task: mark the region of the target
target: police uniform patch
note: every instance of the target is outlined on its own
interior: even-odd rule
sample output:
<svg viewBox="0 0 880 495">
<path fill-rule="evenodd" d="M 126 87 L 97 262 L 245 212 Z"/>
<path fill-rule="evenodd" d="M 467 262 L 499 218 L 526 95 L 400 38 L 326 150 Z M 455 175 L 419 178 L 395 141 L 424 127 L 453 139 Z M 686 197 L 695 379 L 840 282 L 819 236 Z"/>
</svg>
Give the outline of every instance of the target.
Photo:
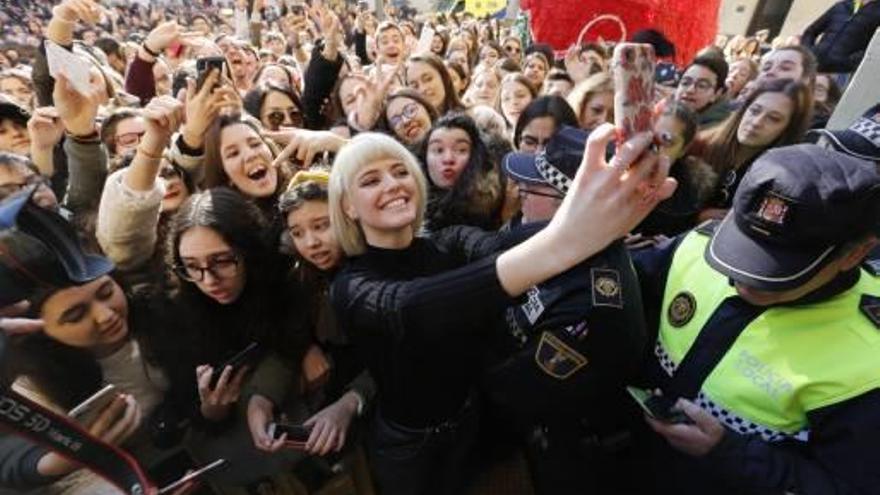
<svg viewBox="0 0 880 495">
<path fill-rule="evenodd" d="M 880 297 L 876 297 L 868 295 L 862 295 L 860 302 L 860 309 L 865 316 L 878 328 L 880 328 Z"/>
<path fill-rule="evenodd" d="M 675 327 L 681 327 L 685 325 L 691 320 L 695 313 L 696 309 L 696 301 L 693 295 L 688 292 L 679 292 L 673 299 L 668 308 L 667 315 L 670 324 Z"/>
<path fill-rule="evenodd" d="M 553 377 L 560 380 L 566 379 L 588 363 L 588 360 L 581 354 L 570 347 L 561 340 L 549 332 L 543 332 L 538 346 L 535 352 L 535 359 L 536 363 L 544 372 Z"/>
<path fill-rule="evenodd" d="M 521 309 L 532 326 L 543 313 L 545 308 L 540 297 L 540 291 L 537 286 L 534 286 L 527 291 L 527 301 L 521 305 Z"/>
<path fill-rule="evenodd" d="M 622 290 L 620 280 L 620 275 L 617 270 L 609 269 L 591 268 L 592 290 L 592 302 L 594 307 L 603 306 L 622 308 L 623 304 Z"/>
</svg>

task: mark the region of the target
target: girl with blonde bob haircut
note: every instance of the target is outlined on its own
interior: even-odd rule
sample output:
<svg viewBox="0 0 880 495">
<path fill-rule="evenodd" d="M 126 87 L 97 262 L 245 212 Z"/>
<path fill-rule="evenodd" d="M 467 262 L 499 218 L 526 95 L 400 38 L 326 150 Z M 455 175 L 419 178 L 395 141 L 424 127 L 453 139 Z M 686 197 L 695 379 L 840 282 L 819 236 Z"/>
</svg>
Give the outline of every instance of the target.
<svg viewBox="0 0 880 495">
<path fill-rule="evenodd" d="M 376 407 L 367 436 L 367 449 L 378 491 L 387 494 L 457 494 L 466 492 L 468 465 L 479 422 L 477 386 L 485 360 L 485 341 L 511 302 L 530 287 L 568 270 L 601 250 L 633 228 L 659 200 L 669 197 L 676 183 L 664 180 L 669 166 L 650 154 L 644 159 L 639 158 L 650 142 L 642 135 L 614 159 L 621 163 L 614 168 L 605 161 L 605 150 L 614 133 L 610 124 L 591 136 L 584 165 L 554 219 L 544 229 L 518 244 L 520 232 L 497 233 L 459 226 L 448 227 L 428 237 L 418 235 L 425 212 L 426 179 L 414 157 L 401 145 L 386 135 L 360 134 L 337 155 L 329 183 L 330 217 L 339 242 L 349 257 L 330 283 L 330 297 L 338 325 L 349 335 L 376 383 Z M 650 191 L 643 197 L 634 191 Z"/>
<path fill-rule="evenodd" d="M 346 214 L 344 203 L 358 173 L 364 165 L 377 161 L 391 158 L 398 159 L 415 179 L 418 187 L 417 214 L 411 226 L 414 234 L 420 231 L 424 217 L 427 193 L 427 184 L 426 179 L 417 160 L 402 144 L 385 134 L 373 133 L 364 133 L 358 135 L 342 148 L 335 158 L 329 184 L 329 199 L 330 217 L 337 239 L 347 256 L 355 256 L 365 253 L 366 243 L 363 232 L 357 222 Z"/>
</svg>

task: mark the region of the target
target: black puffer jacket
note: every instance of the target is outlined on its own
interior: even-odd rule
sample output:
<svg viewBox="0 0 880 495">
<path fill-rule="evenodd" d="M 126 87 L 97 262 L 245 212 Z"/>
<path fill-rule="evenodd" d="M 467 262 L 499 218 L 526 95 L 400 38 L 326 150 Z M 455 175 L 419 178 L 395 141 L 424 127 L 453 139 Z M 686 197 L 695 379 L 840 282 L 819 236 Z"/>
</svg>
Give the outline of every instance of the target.
<svg viewBox="0 0 880 495">
<path fill-rule="evenodd" d="M 819 72 L 841 73 L 852 72 L 857 68 L 875 31 L 880 25 L 880 1 L 874 0 L 865 4 L 854 14 L 854 0 L 842 0 L 834 5 L 804 31 L 801 44 L 813 50 L 819 60 Z"/>
</svg>

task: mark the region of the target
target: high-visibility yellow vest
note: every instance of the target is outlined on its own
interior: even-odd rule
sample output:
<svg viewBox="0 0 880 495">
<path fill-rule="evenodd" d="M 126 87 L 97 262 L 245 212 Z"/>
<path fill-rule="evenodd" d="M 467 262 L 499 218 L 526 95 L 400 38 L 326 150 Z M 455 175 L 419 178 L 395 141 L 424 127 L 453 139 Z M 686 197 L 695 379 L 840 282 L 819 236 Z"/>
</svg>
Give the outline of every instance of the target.
<svg viewBox="0 0 880 495">
<path fill-rule="evenodd" d="M 825 301 L 794 307 L 776 307 L 767 309 L 746 327 L 704 382 L 697 400 L 701 407 L 714 413 L 727 427 L 744 434 L 759 434 L 769 441 L 791 438 L 806 440 L 809 433 L 806 412 L 850 399 L 880 386 L 880 330 L 859 309 L 862 294 L 880 296 L 880 281 L 863 270 L 859 281 L 851 288 Z M 689 351 L 703 327 L 724 299 L 737 293 L 724 275 L 711 268 L 704 260 L 704 251 L 710 237 L 692 231 L 682 242 L 674 255 L 665 290 L 656 354 L 666 372 L 671 374 Z M 695 303 L 689 320 L 684 323 L 680 309 L 677 314 L 668 309 L 678 295 L 679 302 L 688 299 Z"/>
</svg>

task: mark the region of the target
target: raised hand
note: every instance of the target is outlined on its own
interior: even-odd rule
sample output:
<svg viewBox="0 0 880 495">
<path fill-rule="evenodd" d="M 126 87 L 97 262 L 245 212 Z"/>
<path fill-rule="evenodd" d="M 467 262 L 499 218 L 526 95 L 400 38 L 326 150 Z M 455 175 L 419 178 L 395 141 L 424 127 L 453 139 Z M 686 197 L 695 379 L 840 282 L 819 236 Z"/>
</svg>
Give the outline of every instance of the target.
<svg viewBox="0 0 880 495">
<path fill-rule="evenodd" d="M 184 104 L 174 97 L 168 96 L 160 96 L 152 99 L 144 109 L 142 114 L 144 119 L 145 133 L 140 145 L 144 150 L 153 155 L 161 155 L 170 140 L 171 135 L 180 127 L 184 117 Z"/>
<path fill-rule="evenodd" d="M 217 86 L 222 77 L 217 69 L 212 69 L 200 88 L 196 91 L 196 82 L 188 81 L 185 112 L 186 116 L 186 122 L 182 130 L 183 137 L 187 145 L 196 149 L 201 148 L 204 141 L 204 136 L 207 130 L 223 109 L 238 107 L 241 103 L 240 98 L 233 87 L 228 84 Z"/>
<path fill-rule="evenodd" d="M 354 74 L 350 76 L 362 81 L 355 91 L 356 102 L 355 109 L 348 117 L 350 122 L 358 129 L 371 129 L 379 119 L 383 106 L 384 99 L 397 77 L 403 66 L 403 60 L 383 74 L 382 66 L 377 66 L 371 77 L 360 74 Z"/>
<path fill-rule="evenodd" d="M 74 23 L 81 21 L 87 24 L 94 24 L 100 21 L 102 10 L 98 4 L 92 0 L 65 0 L 53 8 L 53 15 L 68 23 Z"/>
<path fill-rule="evenodd" d="M 106 98 L 106 90 L 103 85 L 103 80 L 95 68 L 91 73 L 89 88 L 85 94 L 81 94 L 73 85 L 64 73 L 59 74 L 55 81 L 53 97 L 57 113 L 66 130 L 73 135 L 80 136 L 89 135 L 96 131 L 95 119 L 100 105 Z"/>
<path fill-rule="evenodd" d="M 175 21 L 168 21 L 160 24 L 153 29 L 147 36 L 143 43 L 144 46 L 154 53 L 160 53 L 181 37 L 182 33 L 182 27 Z"/>
<path fill-rule="evenodd" d="M 196 368 L 196 373 L 199 395 L 201 403 L 200 409 L 203 416 L 208 419 L 216 421 L 223 419 L 227 414 L 231 406 L 238 401 L 245 375 L 249 367 L 244 366 L 235 373 L 230 365 L 224 369 L 212 389 L 211 383 L 214 370 L 210 365 L 201 365 Z"/>
<path fill-rule="evenodd" d="M 59 118 L 59 114 L 54 107 L 48 106 L 35 109 L 27 124 L 27 128 L 31 138 L 31 150 L 50 150 L 61 140 L 64 130 L 64 126 Z"/>
<path fill-rule="evenodd" d="M 329 131 L 314 131 L 302 129 L 290 129 L 266 133 L 269 137 L 277 142 L 286 143 L 285 147 L 275 160 L 274 166 L 283 166 L 292 156 L 302 168 L 310 167 L 316 155 L 323 153 L 336 153 L 347 141 L 336 134 Z"/>
</svg>

